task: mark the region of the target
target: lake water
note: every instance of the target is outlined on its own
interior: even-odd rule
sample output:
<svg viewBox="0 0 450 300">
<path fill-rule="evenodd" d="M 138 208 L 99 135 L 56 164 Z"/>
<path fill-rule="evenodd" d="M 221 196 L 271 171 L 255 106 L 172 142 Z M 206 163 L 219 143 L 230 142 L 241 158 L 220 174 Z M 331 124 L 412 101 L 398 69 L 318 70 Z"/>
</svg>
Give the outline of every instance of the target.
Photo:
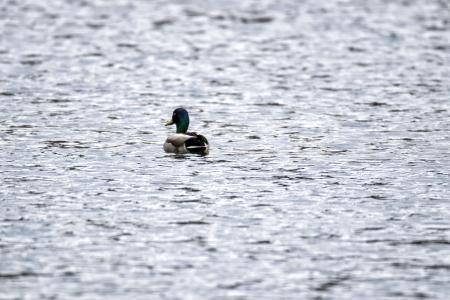
<svg viewBox="0 0 450 300">
<path fill-rule="evenodd" d="M 410 299 L 450 299 L 450 3 L 444 0 L 386 1 L 331 0 L 195 1 L 101 1 L 37 1 L 1 0 L 0 11 L 0 299 Z M 161 144 L 174 129 L 162 126 L 178 106 L 185 106 L 191 114 L 191 129 L 206 135 L 212 148 L 208 157 L 164 154 Z"/>
</svg>

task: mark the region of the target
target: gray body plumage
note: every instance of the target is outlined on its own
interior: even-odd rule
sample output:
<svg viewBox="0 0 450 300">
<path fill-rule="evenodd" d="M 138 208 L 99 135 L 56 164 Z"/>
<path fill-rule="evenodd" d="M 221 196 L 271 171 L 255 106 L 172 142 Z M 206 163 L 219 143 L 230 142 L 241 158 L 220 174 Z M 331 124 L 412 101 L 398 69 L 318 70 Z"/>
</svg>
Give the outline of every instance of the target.
<svg viewBox="0 0 450 300">
<path fill-rule="evenodd" d="M 185 145 L 185 142 L 189 139 L 194 137 L 184 134 L 173 134 L 167 138 L 164 144 L 164 151 L 170 153 L 185 154 L 189 153 Z"/>
<path fill-rule="evenodd" d="M 172 135 L 167 138 L 164 144 L 164 151 L 170 153 L 182 154 L 193 153 L 207 154 L 209 150 L 209 146 L 207 140 L 203 136 L 193 133 L 185 134 L 181 134 L 177 133 Z M 200 139 L 201 142 L 199 144 L 197 141 Z M 191 143 L 196 141 L 197 143 Z M 187 141 L 189 145 L 186 144 Z M 188 142 L 193 141 L 190 143 Z"/>
</svg>

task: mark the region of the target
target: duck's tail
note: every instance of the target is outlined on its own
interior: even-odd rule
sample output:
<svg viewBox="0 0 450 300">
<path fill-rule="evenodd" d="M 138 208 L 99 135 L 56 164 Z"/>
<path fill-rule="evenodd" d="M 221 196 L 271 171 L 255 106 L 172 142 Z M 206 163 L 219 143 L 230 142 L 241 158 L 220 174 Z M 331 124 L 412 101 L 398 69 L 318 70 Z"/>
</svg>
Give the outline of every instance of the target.
<svg viewBox="0 0 450 300">
<path fill-rule="evenodd" d="M 203 136 L 201 135 L 196 135 L 196 138 L 190 139 L 186 141 L 186 149 L 191 153 L 203 154 L 207 154 L 209 150 L 209 147 L 207 139 Z"/>
<path fill-rule="evenodd" d="M 192 146 L 188 146 L 185 148 L 189 151 L 187 152 L 198 154 L 207 154 L 208 152 L 208 145 L 194 145 Z"/>
<path fill-rule="evenodd" d="M 185 148 L 189 149 L 193 149 L 191 150 L 198 149 L 202 149 L 209 148 L 205 145 L 196 145 L 192 146 L 188 146 Z"/>
</svg>

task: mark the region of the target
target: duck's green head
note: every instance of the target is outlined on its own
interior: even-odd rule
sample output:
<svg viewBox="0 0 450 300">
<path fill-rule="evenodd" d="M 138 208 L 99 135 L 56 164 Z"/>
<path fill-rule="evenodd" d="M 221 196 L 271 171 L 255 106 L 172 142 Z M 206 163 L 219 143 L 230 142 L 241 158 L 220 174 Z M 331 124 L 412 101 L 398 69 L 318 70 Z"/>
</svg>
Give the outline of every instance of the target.
<svg viewBox="0 0 450 300">
<path fill-rule="evenodd" d="M 176 132 L 179 133 L 186 133 L 188 129 L 189 125 L 189 116 L 187 111 L 183 108 L 178 108 L 173 111 L 173 112 L 171 120 L 170 120 L 164 125 L 168 126 L 174 124 L 176 124 Z"/>
</svg>

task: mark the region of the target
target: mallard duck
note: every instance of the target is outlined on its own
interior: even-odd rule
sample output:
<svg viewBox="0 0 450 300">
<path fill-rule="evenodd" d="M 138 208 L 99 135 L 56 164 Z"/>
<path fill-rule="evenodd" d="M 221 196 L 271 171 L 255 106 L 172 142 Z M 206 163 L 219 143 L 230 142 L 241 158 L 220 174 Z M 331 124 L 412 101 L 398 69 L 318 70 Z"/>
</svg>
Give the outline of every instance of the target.
<svg viewBox="0 0 450 300">
<path fill-rule="evenodd" d="M 183 108 L 178 108 L 173 111 L 171 120 L 167 121 L 164 125 L 168 126 L 176 123 L 176 134 L 170 135 L 166 140 L 164 144 L 164 150 L 165 152 L 181 154 L 193 153 L 200 154 L 204 155 L 208 153 L 209 149 L 209 145 L 207 139 L 202 135 L 198 134 L 194 132 L 187 132 L 189 125 L 189 115 L 187 111 Z"/>
</svg>

